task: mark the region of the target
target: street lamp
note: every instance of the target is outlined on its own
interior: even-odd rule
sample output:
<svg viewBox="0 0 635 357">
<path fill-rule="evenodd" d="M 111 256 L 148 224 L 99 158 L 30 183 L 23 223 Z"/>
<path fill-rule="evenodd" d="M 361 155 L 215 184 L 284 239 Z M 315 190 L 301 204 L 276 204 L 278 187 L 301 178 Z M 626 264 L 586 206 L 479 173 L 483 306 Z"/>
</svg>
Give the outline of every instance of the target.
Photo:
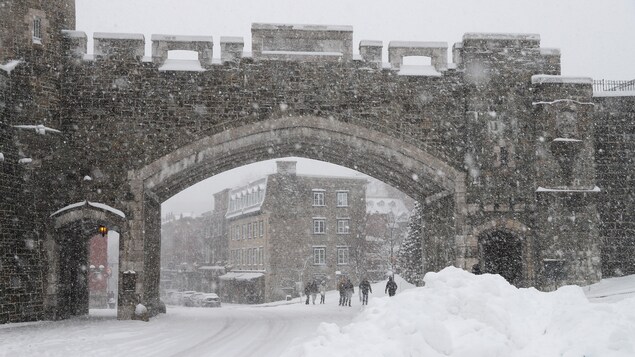
<svg viewBox="0 0 635 357">
<path fill-rule="evenodd" d="M 108 228 L 106 226 L 102 225 L 101 224 L 98 228 L 98 232 L 100 233 L 102 237 L 106 236 L 106 235 L 108 232 Z"/>
</svg>

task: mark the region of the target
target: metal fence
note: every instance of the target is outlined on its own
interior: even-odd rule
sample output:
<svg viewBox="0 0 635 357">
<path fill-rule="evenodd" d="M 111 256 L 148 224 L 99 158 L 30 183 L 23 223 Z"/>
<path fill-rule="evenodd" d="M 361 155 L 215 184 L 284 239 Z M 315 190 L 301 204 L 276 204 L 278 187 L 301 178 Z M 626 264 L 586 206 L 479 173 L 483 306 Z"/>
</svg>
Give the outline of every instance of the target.
<svg viewBox="0 0 635 357">
<path fill-rule="evenodd" d="M 616 91 L 635 91 L 635 80 L 593 80 L 593 91 L 597 92 Z"/>
</svg>

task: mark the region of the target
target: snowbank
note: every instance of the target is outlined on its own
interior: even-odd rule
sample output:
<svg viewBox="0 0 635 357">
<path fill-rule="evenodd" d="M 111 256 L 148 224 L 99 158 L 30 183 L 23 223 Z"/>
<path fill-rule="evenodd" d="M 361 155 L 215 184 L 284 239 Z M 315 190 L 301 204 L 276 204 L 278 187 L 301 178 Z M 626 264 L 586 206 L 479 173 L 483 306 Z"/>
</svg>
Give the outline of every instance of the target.
<svg viewBox="0 0 635 357">
<path fill-rule="evenodd" d="M 317 337 L 289 351 L 286 356 L 428 356 L 479 357 L 542 356 L 635 356 L 635 297 L 612 303 L 590 303 L 580 287 L 566 286 L 548 294 L 532 289 L 518 289 L 510 285 L 500 276 L 487 274 L 476 276 L 456 268 L 447 268 L 438 273 L 428 273 L 425 278 L 426 286 L 403 291 L 392 298 L 373 298 L 367 307 L 351 324 L 341 328 L 334 324 L 324 323 L 320 325 Z"/>
</svg>

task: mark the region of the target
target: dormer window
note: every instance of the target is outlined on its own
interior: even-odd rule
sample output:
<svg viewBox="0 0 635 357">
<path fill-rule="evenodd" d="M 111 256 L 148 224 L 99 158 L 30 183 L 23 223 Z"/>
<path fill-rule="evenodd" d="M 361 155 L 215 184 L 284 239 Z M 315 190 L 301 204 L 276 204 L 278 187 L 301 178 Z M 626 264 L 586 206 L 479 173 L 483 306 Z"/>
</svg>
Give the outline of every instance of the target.
<svg viewBox="0 0 635 357">
<path fill-rule="evenodd" d="M 34 16 L 32 26 L 32 37 L 33 43 L 40 44 L 42 44 L 42 19 L 38 16 Z"/>
</svg>

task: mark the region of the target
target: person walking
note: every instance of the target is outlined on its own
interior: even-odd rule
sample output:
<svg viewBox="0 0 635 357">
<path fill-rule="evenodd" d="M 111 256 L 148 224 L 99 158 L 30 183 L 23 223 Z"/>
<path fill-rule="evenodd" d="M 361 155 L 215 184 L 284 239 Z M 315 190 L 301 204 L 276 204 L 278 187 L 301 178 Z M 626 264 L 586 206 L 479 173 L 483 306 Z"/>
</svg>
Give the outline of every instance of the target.
<svg viewBox="0 0 635 357">
<path fill-rule="evenodd" d="M 345 304 L 346 296 L 346 292 L 345 288 L 346 282 L 343 276 L 338 283 L 337 288 L 339 292 L 340 297 L 339 300 L 339 306 L 344 306 Z"/>
<path fill-rule="evenodd" d="M 345 306 L 346 306 L 346 302 L 350 308 L 351 306 L 352 295 L 354 294 L 354 286 L 350 280 L 348 278 L 345 284 L 345 288 L 346 300 Z"/>
<path fill-rule="evenodd" d="M 391 297 L 395 295 L 397 289 L 397 285 L 394 281 L 393 277 L 391 276 L 388 281 L 385 289 L 385 293 L 387 292 L 389 295 Z"/>
<path fill-rule="evenodd" d="M 309 300 L 311 291 L 310 287 L 310 283 L 309 283 L 305 285 L 304 292 L 306 296 L 306 300 L 305 304 L 309 305 Z"/>
<path fill-rule="evenodd" d="M 360 284 L 359 287 L 362 297 L 362 305 L 367 305 L 368 303 L 368 292 L 372 293 L 372 288 L 369 282 L 365 277 Z"/>
<path fill-rule="evenodd" d="M 326 288 L 325 283 L 323 280 L 320 284 L 319 288 L 321 297 L 320 304 L 325 304 L 325 296 Z"/>
<path fill-rule="evenodd" d="M 318 288 L 317 283 L 314 281 L 313 280 L 310 284 L 310 289 L 312 301 L 313 304 L 315 304 L 316 296 L 317 298 Z"/>
</svg>

